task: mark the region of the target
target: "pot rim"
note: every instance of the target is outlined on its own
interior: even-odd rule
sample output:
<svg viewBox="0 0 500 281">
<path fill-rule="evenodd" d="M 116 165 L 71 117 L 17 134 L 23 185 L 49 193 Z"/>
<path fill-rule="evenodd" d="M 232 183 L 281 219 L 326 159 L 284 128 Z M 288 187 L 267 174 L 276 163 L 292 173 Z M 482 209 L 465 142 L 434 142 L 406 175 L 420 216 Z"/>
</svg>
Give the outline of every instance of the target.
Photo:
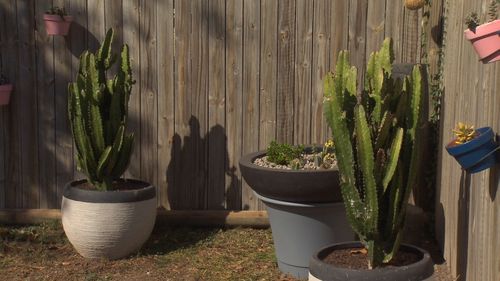
<svg viewBox="0 0 500 281">
<path fill-rule="evenodd" d="M 351 241 L 349 242 L 345 242 L 333 244 L 327 246 L 314 253 L 311 258 L 311 262 L 320 263 L 322 268 L 326 270 L 341 270 L 347 273 L 362 273 L 373 274 L 382 273 L 394 271 L 405 266 L 397 267 L 381 267 L 369 270 L 365 269 L 353 269 L 345 268 L 326 263 L 320 257 L 325 255 L 332 250 L 332 248 L 342 249 L 351 248 L 360 248 L 364 245 L 359 241 Z M 420 260 L 414 263 L 407 265 L 406 267 L 410 266 L 415 267 L 425 267 L 426 263 L 432 262 L 430 255 L 427 251 L 419 247 L 413 245 L 402 243 L 400 249 L 408 250 L 414 253 L 418 253 L 422 255 Z M 432 272 L 434 271 L 432 266 Z M 431 273 L 429 276 L 433 275 Z"/>
<path fill-rule="evenodd" d="M 476 32 L 474 32 L 468 28 L 464 30 L 464 33 L 467 39 L 471 41 L 474 41 L 487 36 L 491 36 L 491 35 L 499 32 L 499 30 L 494 30 L 486 32 L 484 30 L 485 28 L 490 26 L 491 25 L 497 25 L 497 23 L 500 27 L 500 19 L 496 19 L 496 20 L 478 25 L 476 28 Z"/>
<path fill-rule="evenodd" d="M 475 130 L 479 132 L 479 136 L 465 143 L 451 146 L 451 145 L 456 139 L 456 138 L 446 145 L 446 149 L 453 155 L 460 155 L 478 147 L 489 141 L 492 136 L 494 136 L 492 127 L 482 127 Z M 467 149 L 465 151 L 461 151 L 465 149 Z"/>
<path fill-rule="evenodd" d="M 146 187 L 130 190 L 105 191 L 79 189 L 77 186 L 88 181 L 86 179 L 82 179 L 69 182 L 66 185 L 63 192 L 63 198 L 78 201 L 92 203 L 123 203 L 145 201 L 156 197 L 156 188 L 149 183 L 143 181 L 132 179 L 119 179 L 122 180 L 142 184 Z"/>
<path fill-rule="evenodd" d="M 253 191 L 256 197 L 263 201 L 264 203 L 268 203 L 283 206 L 293 207 L 306 208 L 320 208 L 338 206 L 339 204 L 344 205 L 343 201 L 336 202 L 332 202 L 322 203 L 324 202 L 316 203 L 301 203 L 286 201 L 279 200 L 263 196 L 255 191 Z"/>
<path fill-rule="evenodd" d="M 259 151 L 250 153 L 245 155 L 240 158 L 239 163 L 241 165 L 247 167 L 251 169 L 259 170 L 269 172 L 273 172 L 287 174 L 293 173 L 294 174 L 303 174 L 330 173 L 335 172 L 335 173 L 339 172 L 338 165 L 331 169 L 320 169 L 312 170 L 314 169 L 298 170 L 289 169 L 291 170 L 279 169 L 264 167 L 257 165 L 253 163 L 255 159 L 263 156 L 267 154 L 267 150 L 261 150 Z M 308 149 L 312 148 L 312 145 L 308 145 L 304 148 Z"/>
<path fill-rule="evenodd" d="M 63 21 L 59 15 L 55 15 L 45 14 L 43 15 L 43 19 L 47 21 L 65 22 L 72 22 L 73 20 L 73 16 L 69 15 L 63 16 L 64 17 L 64 21 Z"/>
</svg>

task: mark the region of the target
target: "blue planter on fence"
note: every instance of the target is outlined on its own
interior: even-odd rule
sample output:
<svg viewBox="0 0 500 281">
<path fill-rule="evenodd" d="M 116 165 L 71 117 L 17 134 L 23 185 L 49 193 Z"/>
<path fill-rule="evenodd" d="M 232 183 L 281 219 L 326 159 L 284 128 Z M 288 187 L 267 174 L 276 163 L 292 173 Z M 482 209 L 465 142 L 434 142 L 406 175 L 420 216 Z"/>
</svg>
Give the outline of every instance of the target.
<svg viewBox="0 0 500 281">
<path fill-rule="evenodd" d="M 500 148 L 495 141 L 495 135 L 491 127 L 484 127 L 476 130 L 479 134 L 479 136 L 470 141 L 463 144 L 453 145 L 453 142 L 447 145 L 446 149 L 450 155 L 452 155 L 467 172 L 472 173 L 476 173 L 494 166 L 496 162 L 495 152 Z"/>
</svg>

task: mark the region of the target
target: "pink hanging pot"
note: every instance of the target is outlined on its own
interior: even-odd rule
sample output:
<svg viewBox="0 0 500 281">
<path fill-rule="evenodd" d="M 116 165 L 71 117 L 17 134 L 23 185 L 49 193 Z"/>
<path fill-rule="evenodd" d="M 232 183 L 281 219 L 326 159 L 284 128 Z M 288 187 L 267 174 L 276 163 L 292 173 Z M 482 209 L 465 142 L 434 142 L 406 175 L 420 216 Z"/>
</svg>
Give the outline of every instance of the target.
<svg viewBox="0 0 500 281">
<path fill-rule="evenodd" d="M 13 85 L 11 84 L 3 84 L 5 85 L 0 85 L 0 106 L 9 104 L 10 100 L 11 93 L 13 89 Z"/>
<path fill-rule="evenodd" d="M 474 31 L 468 29 L 464 31 L 465 36 L 472 44 L 481 61 L 484 63 L 488 63 L 495 62 L 500 60 L 500 18 L 491 22 L 477 26 Z"/>
<path fill-rule="evenodd" d="M 65 16 L 61 17 L 60 15 L 54 15 L 44 14 L 43 18 L 45 23 L 45 27 L 48 35 L 60 35 L 65 36 L 68 34 L 73 17 L 71 16 Z"/>
</svg>

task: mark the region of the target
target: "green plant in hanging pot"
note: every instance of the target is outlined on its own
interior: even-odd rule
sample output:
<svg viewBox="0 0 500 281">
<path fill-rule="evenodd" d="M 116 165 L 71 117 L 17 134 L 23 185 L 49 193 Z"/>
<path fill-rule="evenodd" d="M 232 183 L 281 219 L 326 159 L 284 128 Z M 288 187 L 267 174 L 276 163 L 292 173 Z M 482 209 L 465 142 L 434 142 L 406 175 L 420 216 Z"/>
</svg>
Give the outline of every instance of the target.
<svg viewBox="0 0 500 281">
<path fill-rule="evenodd" d="M 73 17 L 67 14 L 65 8 L 61 7 L 54 6 L 47 10 L 43 16 L 46 31 L 48 35 L 60 35 L 65 36 L 68 34 L 71 24 L 73 20 Z"/>
<path fill-rule="evenodd" d="M 62 220 L 64 229 L 68 238 L 78 252 L 85 257 L 114 259 L 123 257 L 139 249 L 149 236 L 154 225 L 156 214 L 156 194 L 155 187 L 145 182 L 121 178 L 129 164 L 134 142 L 133 134 L 126 133 L 128 112 L 128 105 L 133 83 L 128 46 L 124 45 L 118 58 L 112 52 L 113 30 L 109 29 L 104 41 L 96 53 L 84 52 L 80 57 L 80 65 L 75 82 L 68 84 L 68 113 L 76 150 L 76 158 L 79 169 L 86 175 L 87 179 L 68 183 L 63 193 L 62 210 Z M 119 61 L 115 76 L 108 79 L 108 72 L 116 62 Z"/>
<path fill-rule="evenodd" d="M 349 52 L 341 51 L 338 57 L 335 73 L 330 73 L 325 77 L 324 110 L 327 121 L 332 131 L 340 174 L 340 183 L 348 220 L 352 228 L 358 235 L 360 242 L 338 244 L 322 249 L 311 258 L 310 271 L 315 280 L 346 280 L 341 278 L 335 279 L 334 276 L 349 276 L 349 280 L 423 280 L 433 274 L 433 266 L 428 253 L 410 245 L 401 245 L 403 228 L 405 221 L 407 204 L 412 187 L 418 176 L 419 151 L 422 95 L 425 85 L 422 75 L 422 66 L 415 66 L 411 74 L 403 79 L 397 79 L 392 76 L 393 53 L 391 39 L 386 39 L 378 52 L 372 53 L 366 67 L 364 86 L 358 90 L 357 79 L 357 69 L 349 63 Z M 345 268 L 341 265 L 325 263 L 328 256 L 337 254 L 344 249 L 352 249 L 346 253 L 356 253 L 366 260 L 365 266 L 358 269 Z M 414 256 L 415 260 L 409 264 L 400 264 L 394 260 L 399 250 Z M 345 259 L 356 258 L 349 255 Z"/>
<path fill-rule="evenodd" d="M 491 0 L 488 10 L 488 20 L 482 25 L 479 16 L 476 12 L 472 12 L 466 17 L 465 22 L 467 28 L 464 32 L 466 39 L 470 41 L 479 57 L 483 63 L 488 63 L 495 62 L 500 60 L 500 19 L 498 19 L 498 12 L 500 5 L 500 0 Z"/>
</svg>

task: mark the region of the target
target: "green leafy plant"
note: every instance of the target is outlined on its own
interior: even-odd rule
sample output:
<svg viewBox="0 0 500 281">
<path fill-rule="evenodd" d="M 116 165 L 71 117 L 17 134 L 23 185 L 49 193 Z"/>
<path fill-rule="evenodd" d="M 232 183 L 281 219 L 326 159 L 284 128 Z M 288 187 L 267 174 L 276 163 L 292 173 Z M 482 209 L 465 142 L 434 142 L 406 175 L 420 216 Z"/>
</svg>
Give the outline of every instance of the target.
<svg viewBox="0 0 500 281">
<path fill-rule="evenodd" d="M 269 146 L 267 150 L 267 156 L 269 161 L 279 165 L 287 165 L 293 160 L 300 157 L 304 150 L 304 146 L 294 146 L 287 144 L 280 144 L 275 141 L 272 141 Z M 297 162 L 293 165 L 297 166 Z"/>
<path fill-rule="evenodd" d="M 49 15 L 59 15 L 62 20 L 64 21 L 64 16 L 67 16 L 67 14 L 64 7 L 53 6 L 48 10 L 45 13 Z"/>
<path fill-rule="evenodd" d="M 392 78 L 392 68 L 393 56 L 391 39 L 385 39 L 380 50 L 371 54 L 367 67 L 364 86 L 358 94 L 357 69 L 349 63 L 349 54 L 346 50 L 339 53 L 335 73 L 329 73 L 325 78 L 325 93 L 324 106 L 325 116 L 332 131 L 338 165 L 341 176 L 341 188 L 349 222 L 368 251 L 369 268 L 377 267 L 390 261 L 398 251 L 401 242 L 407 204 L 412 186 L 416 179 L 419 154 L 418 148 L 423 84 L 421 66 L 415 66 L 411 74 L 403 80 Z"/>
<path fill-rule="evenodd" d="M 471 31 L 475 32 L 475 30 L 481 23 L 478 15 L 476 12 L 472 12 L 466 16 L 465 23 L 466 25 Z M 498 9 L 500 2 L 500 0 L 492 0 L 489 5 L 488 10 L 488 21 L 486 22 L 491 22 L 497 19 L 498 17 Z"/>
<path fill-rule="evenodd" d="M 467 142 L 473 139 L 477 136 L 476 129 L 475 131 L 474 126 L 468 125 L 461 122 L 458 122 L 457 126 L 453 131 L 456 137 L 455 141 L 455 144 L 462 144 Z"/>
<path fill-rule="evenodd" d="M 126 134 L 128 103 L 134 81 L 132 77 L 128 45 L 123 45 L 121 52 L 119 66 L 115 76 L 107 81 L 107 71 L 112 67 L 116 60 L 116 56 L 112 54 L 111 47 L 113 39 L 113 29 L 109 29 L 103 42 L 95 54 L 85 51 L 80 57 L 80 67 L 75 82 L 69 84 L 68 110 L 71 128 L 76 147 L 76 155 L 78 166 L 86 175 L 89 181 L 99 190 L 110 190 L 114 180 L 119 179 L 127 168 L 129 163 L 134 141 L 133 134 Z"/>
</svg>

